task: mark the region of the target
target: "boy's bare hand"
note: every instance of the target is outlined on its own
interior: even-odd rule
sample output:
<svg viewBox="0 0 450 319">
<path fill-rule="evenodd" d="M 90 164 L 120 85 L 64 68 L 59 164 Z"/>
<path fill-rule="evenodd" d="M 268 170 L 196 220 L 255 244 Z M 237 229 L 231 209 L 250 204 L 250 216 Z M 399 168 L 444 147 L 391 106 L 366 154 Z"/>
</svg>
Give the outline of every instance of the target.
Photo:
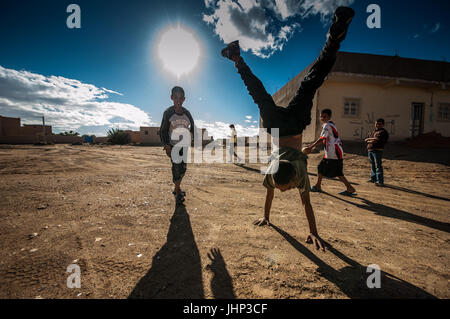
<svg viewBox="0 0 450 319">
<path fill-rule="evenodd" d="M 259 219 L 253 222 L 254 225 L 259 226 L 263 226 L 267 225 L 270 226 L 270 221 L 266 218 L 263 218 Z"/>
<path fill-rule="evenodd" d="M 325 247 L 322 241 L 318 235 L 309 234 L 307 237 L 306 242 L 306 243 L 310 244 L 314 244 L 314 245 L 318 250 L 320 249 L 325 252 Z"/>
<path fill-rule="evenodd" d="M 168 157 L 171 157 L 171 153 L 172 147 L 170 145 L 166 145 L 164 148 L 165 151 Z"/>
</svg>

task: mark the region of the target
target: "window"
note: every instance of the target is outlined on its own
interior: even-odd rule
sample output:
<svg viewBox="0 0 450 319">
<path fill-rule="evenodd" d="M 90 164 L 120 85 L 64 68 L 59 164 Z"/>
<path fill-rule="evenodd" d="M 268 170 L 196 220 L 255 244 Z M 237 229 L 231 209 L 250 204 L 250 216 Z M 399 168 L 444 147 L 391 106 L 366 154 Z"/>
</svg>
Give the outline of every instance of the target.
<svg viewBox="0 0 450 319">
<path fill-rule="evenodd" d="M 145 132 L 145 135 L 148 135 L 148 130 L 143 131 Z"/>
<path fill-rule="evenodd" d="M 438 119 L 440 120 L 444 120 L 449 121 L 450 119 L 450 103 L 441 103 L 439 104 L 438 115 Z"/>
<path fill-rule="evenodd" d="M 344 116 L 351 117 L 359 117 L 360 113 L 360 99 L 348 98 L 347 97 L 344 101 Z"/>
</svg>

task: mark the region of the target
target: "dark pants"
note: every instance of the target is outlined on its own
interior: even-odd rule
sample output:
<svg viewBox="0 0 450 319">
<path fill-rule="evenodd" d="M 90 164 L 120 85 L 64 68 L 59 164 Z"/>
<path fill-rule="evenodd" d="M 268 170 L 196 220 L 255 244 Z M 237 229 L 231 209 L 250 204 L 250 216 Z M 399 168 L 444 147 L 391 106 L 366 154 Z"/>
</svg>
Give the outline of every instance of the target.
<svg viewBox="0 0 450 319">
<path fill-rule="evenodd" d="M 383 151 L 377 150 L 373 150 L 375 151 L 369 151 L 368 154 L 369 159 L 371 163 L 371 180 L 380 183 L 384 183 L 383 169 L 382 164 L 382 159 Z"/>
<path fill-rule="evenodd" d="M 343 160 L 341 159 L 322 159 L 318 166 L 318 173 L 324 177 L 333 178 L 337 177 L 344 176 L 343 169 Z"/>
<path fill-rule="evenodd" d="M 311 109 L 313 105 L 313 99 L 317 90 L 322 84 L 334 65 L 336 58 L 336 54 L 341 44 L 328 40 L 319 56 L 315 61 L 301 83 L 299 88 L 287 107 L 281 107 L 276 105 L 271 96 L 268 94 L 260 80 L 255 76 L 247 65 L 241 59 L 237 64 L 238 71 L 248 90 L 254 101 L 259 107 L 262 120 L 262 124 L 271 134 L 271 129 L 279 128 L 279 137 L 290 136 L 301 134 L 306 127 L 311 123 Z"/>
<path fill-rule="evenodd" d="M 180 147 L 174 146 L 174 149 L 177 150 L 182 157 L 182 161 L 179 163 L 175 163 L 171 158 L 172 167 L 173 184 L 183 181 L 182 180 L 185 174 L 187 167 L 187 152 L 183 152 L 183 147 Z"/>
</svg>

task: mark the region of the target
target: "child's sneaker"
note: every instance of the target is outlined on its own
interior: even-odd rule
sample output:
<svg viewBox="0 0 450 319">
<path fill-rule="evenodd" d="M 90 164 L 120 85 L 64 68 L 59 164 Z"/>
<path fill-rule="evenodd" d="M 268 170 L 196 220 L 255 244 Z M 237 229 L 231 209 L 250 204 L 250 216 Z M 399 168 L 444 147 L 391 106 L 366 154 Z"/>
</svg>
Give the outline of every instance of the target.
<svg viewBox="0 0 450 319">
<path fill-rule="evenodd" d="M 233 56 L 240 56 L 240 51 L 239 42 L 238 40 L 228 44 L 221 52 L 222 56 L 231 60 Z"/>
<path fill-rule="evenodd" d="M 329 36 L 333 41 L 340 42 L 344 40 L 350 23 L 354 17 L 355 13 L 353 9 L 349 7 L 338 7 L 335 12 L 329 32 Z"/>
</svg>

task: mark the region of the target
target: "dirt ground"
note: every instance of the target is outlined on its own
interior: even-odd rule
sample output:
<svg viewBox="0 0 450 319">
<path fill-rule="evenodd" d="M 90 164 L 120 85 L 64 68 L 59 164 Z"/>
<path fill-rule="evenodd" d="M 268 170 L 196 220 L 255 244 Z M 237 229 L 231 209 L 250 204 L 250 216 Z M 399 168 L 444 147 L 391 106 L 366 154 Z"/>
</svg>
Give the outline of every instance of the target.
<svg viewBox="0 0 450 319">
<path fill-rule="evenodd" d="M 344 187 L 336 180 L 323 180 L 323 194 L 312 193 L 311 198 L 320 235 L 332 246 L 325 252 L 318 251 L 304 242 L 309 230 L 298 192 L 276 193 L 271 214 L 272 227 L 257 227 L 251 223 L 263 215 L 265 192 L 257 164 L 190 164 L 182 186 L 187 192 L 185 206 L 176 207 L 172 193 L 170 163 L 160 147 L 112 146 L 4 146 L 0 147 L 0 298 L 313 298 L 449 298 L 450 226 L 450 163 L 435 163 L 429 154 L 438 154 L 448 159 L 448 149 L 432 151 L 403 148 L 398 157 L 387 154 L 384 163 L 387 188 L 378 188 L 368 182 L 369 160 L 361 153 L 346 154 L 344 171 L 359 193 L 353 198 L 337 195 Z M 377 263 L 381 270 L 381 289 L 368 289 L 366 266 Z M 79 265 L 81 270 L 81 288 L 68 289 L 66 268 L 71 264 Z M 318 153 L 309 155 L 308 167 L 312 184 L 316 181 L 316 167 L 322 156 Z M 423 159 L 416 158 L 419 151 Z"/>
</svg>

